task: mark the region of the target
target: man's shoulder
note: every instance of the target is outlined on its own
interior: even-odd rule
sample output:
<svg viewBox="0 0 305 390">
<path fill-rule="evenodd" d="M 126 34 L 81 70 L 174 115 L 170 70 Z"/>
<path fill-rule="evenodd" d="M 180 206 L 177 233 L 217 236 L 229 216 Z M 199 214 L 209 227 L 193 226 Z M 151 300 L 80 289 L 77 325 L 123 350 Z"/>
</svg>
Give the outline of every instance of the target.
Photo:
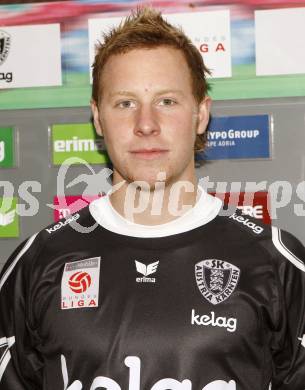
<svg viewBox="0 0 305 390">
<path fill-rule="evenodd" d="M 2 272 L 3 275 L 10 267 L 15 268 L 15 265 L 32 268 L 35 264 L 37 259 L 47 259 L 49 253 L 58 253 L 72 243 L 78 243 L 86 240 L 89 234 L 81 234 L 84 233 L 89 233 L 93 230 L 95 221 L 93 220 L 88 207 L 86 207 L 78 212 L 61 219 L 58 221 L 51 224 L 22 242 L 15 250 L 4 265 Z"/>
<path fill-rule="evenodd" d="M 52 223 L 40 231 L 39 235 L 46 240 L 54 237 L 58 235 L 67 234 L 71 233 L 71 230 L 78 231 L 74 228 L 78 225 L 84 225 L 82 224 L 88 225 L 87 221 L 90 217 L 89 208 L 85 206 L 85 208 L 73 214 L 71 214 L 66 217 L 62 218 L 57 221 Z"/>
<path fill-rule="evenodd" d="M 266 224 L 262 219 L 258 219 L 248 215 L 243 214 L 241 210 L 236 210 L 236 211 L 228 215 L 220 217 L 226 229 L 232 237 L 237 236 L 241 239 L 249 243 L 249 247 L 254 249 L 253 245 L 261 248 L 268 256 L 273 261 L 275 261 L 278 267 L 281 263 L 294 266 L 305 272 L 305 249 L 302 243 L 294 235 L 287 231 L 275 226 L 274 223 Z"/>
<path fill-rule="evenodd" d="M 255 218 L 242 212 L 241 210 L 237 209 L 235 211 L 228 214 L 227 212 L 219 215 L 219 219 L 221 224 L 223 224 L 226 229 L 233 234 L 241 234 L 245 239 L 250 238 L 248 239 L 255 238 L 260 239 L 264 238 L 264 239 L 272 237 L 272 229 L 271 225 L 266 224 L 262 219 Z"/>
<path fill-rule="evenodd" d="M 40 231 L 37 235 L 36 241 L 40 243 L 40 246 L 47 247 L 57 247 L 61 242 L 64 247 L 67 241 L 72 242 L 81 242 L 87 238 L 96 226 L 96 222 L 93 218 L 89 210 L 88 206 L 77 212 L 59 220 L 49 225 Z"/>
</svg>

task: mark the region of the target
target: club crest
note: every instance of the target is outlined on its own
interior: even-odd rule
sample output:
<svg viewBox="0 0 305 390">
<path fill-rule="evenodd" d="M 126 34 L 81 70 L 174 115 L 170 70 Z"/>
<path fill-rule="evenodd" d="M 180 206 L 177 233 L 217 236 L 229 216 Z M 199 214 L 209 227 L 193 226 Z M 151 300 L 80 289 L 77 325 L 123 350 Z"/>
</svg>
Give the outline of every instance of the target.
<svg viewBox="0 0 305 390">
<path fill-rule="evenodd" d="M 0 30 L 0 65 L 2 65 L 4 63 L 8 56 L 11 44 L 11 36 L 6 32 L 2 30 Z"/>
<path fill-rule="evenodd" d="M 211 303 L 215 305 L 220 303 L 229 298 L 236 288 L 240 276 L 240 272 L 239 268 L 227 262 L 216 259 L 207 259 L 200 262 L 195 265 L 195 276 L 198 288 L 202 295 Z"/>
</svg>

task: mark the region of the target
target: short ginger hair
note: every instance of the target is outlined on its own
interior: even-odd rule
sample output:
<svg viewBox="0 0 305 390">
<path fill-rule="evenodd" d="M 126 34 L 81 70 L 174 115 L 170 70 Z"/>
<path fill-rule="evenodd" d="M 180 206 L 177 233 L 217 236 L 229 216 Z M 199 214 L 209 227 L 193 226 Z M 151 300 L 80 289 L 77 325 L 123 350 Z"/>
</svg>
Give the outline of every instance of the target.
<svg viewBox="0 0 305 390">
<path fill-rule="evenodd" d="M 160 12 L 152 8 L 145 7 L 143 8 L 138 8 L 123 20 L 117 27 L 113 27 L 109 32 L 103 34 L 104 43 L 98 43 L 96 47 L 96 53 L 93 65 L 93 73 L 92 99 L 98 106 L 102 95 L 102 84 L 101 82 L 103 69 L 107 61 L 112 55 L 123 54 L 135 49 L 145 49 L 156 48 L 162 46 L 166 46 L 180 50 L 183 54 L 189 68 L 191 77 L 193 94 L 198 104 L 205 98 L 209 89 L 209 85 L 206 78 L 210 72 L 206 66 L 199 51 L 191 41 L 184 33 L 181 28 L 176 27 L 167 22 L 162 16 Z M 196 152 L 204 149 L 206 142 L 206 132 L 201 135 L 197 135 L 194 148 Z"/>
</svg>

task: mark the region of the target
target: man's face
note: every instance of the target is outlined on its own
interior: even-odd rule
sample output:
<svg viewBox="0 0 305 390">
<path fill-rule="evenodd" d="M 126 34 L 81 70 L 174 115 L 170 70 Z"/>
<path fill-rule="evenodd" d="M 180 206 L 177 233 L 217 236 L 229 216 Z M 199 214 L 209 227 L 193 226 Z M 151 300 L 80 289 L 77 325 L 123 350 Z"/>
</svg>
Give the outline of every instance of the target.
<svg viewBox="0 0 305 390">
<path fill-rule="evenodd" d="M 204 132 L 208 122 L 210 101 L 207 97 L 199 106 L 193 95 L 190 72 L 183 54 L 178 50 L 167 47 L 160 47 L 151 49 L 135 49 L 127 53 L 111 56 L 105 65 L 102 75 L 102 94 L 99 108 L 93 102 L 92 106 L 95 126 L 98 133 L 103 135 L 108 152 L 114 167 L 114 184 L 123 179 L 131 182 L 139 180 L 148 182 L 150 186 L 154 185 L 159 172 L 165 172 L 167 183 L 183 180 L 192 180 L 194 176 L 194 146 L 196 135 Z"/>
</svg>

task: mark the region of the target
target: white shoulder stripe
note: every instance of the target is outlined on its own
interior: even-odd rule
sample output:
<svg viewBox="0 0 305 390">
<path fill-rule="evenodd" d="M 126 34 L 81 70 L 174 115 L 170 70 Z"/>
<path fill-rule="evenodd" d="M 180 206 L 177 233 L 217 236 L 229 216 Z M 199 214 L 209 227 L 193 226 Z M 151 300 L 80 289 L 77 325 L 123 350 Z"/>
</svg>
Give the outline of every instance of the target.
<svg viewBox="0 0 305 390">
<path fill-rule="evenodd" d="M 66 360 L 64 356 L 65 355 L 61 355 L 61 363 L 62 371 L 64 386 L 64 390 L 66 390 L 68 386 L 68 374 Z"/>
<path fill-rule="evenodd" d="M 0 281 L 0 291 L 11 273 L 18 262 L 19 260 L 23 255 L 30 247 L 34 241 L 38 233 L 37 233 L 31 237 L 27 242 L 20 252 L 18 254 L 14 260 L 5 272 L 2 277 Z"/>
<path fill-rule="evenodd" d="M 0 359 L 0 383 L 2 378 L 8 364 L 11 358 L 10 350 L 9 350 L 15 343 L 15 338 L 13 335 L 12 337 L 6 338 L 7 337 L 2 337 L 0 340 L 0 347 L 2 347 L 6 348 Z"/>
<path fill-rule="evenodd" d="M 305 265 L 301 259 L 300 259 L 296 256 L 286 247 L 282 241 L 281 236 L 281 231 L 278 227 L 272 226 L 272 240 L 274 245 L 281 254 L 285 257 L 299 269 L 304 272 L 305 272 Z"/>
</svg>

